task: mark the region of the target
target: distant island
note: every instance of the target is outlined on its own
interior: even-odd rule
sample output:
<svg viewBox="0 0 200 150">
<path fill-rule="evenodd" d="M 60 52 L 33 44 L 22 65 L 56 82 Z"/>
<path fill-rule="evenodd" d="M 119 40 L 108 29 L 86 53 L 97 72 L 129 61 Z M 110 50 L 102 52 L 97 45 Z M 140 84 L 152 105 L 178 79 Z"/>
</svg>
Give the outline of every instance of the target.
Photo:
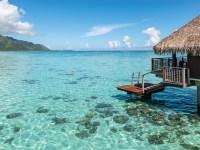
<svg viewBox="0 0 200 150">
<path fill-rule="evenodd" d="M 34 43 L 21 40 L 18 40 L 11 37 L 5 36 L 0 35 L 0 51 L 24 51 L 39 50 L 49 50 L 46 46 L 39 44 L 34 44 Z"/>
</svg>

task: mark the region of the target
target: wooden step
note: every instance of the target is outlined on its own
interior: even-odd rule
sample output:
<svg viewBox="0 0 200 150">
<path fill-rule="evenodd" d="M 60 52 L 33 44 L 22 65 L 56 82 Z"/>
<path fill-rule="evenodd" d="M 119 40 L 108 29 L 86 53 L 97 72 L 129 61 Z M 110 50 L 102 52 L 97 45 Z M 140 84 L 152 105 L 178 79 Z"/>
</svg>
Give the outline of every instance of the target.
<svg viewBox="0 0 200 150">
<path fill-rule="evenodd" d="M 138 95 L 136 96 L 142 95 L 142 88 L 138 87 L 134 85 L 125 85 L 117 87 L 118 90 L 126 92 L 129 94 L 133 94 Z"/>
<path fill-rule="evenodd" d="M 145 90 L 143 94 L 142 86 L 141 84 L 129 85 L 125 85 L 117 87 L 118 90 L 126 92 L 129 94 L 134 94 L 138 96 L 143 96 L 147 94 L 150 94 L 155 93 L 161 91 L 165 88 L 166 85 L 164 83 L 154 84 L 148 83 L 143 84 L 145 85 Z"/>
</svg>

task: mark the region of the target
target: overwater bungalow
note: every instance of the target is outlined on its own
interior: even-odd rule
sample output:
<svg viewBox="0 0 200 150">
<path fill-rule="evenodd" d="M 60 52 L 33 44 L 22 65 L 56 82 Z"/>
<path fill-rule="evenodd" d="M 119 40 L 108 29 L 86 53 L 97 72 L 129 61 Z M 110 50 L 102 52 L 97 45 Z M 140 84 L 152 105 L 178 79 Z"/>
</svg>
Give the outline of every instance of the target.
<svg viewBox="0 0 200 150">
<path fill-rule="evenodd" d="M 151 94 L 162 90 L 167 86 L 174 86 L 178 87 L 183 88 L 196 85 L 197 87 L 197 110 L 200 115 L 200 15 L 190 22 L 174 32 L 172 34 L 165 38 L 153 47 L 155 54 L 163 55 L 167 54 L 172 56 L 170 57 L 152 58 L 151 63 L 151 71 L 145 74 L 141 75 L 139 74 L 136 78 L 137 78 L 137 82 L 130 85 L 126 85 L 117 87 L 118 89 L 126 92 L 129 94 L 134 94 L 138 96 L 141 96 L 145 98 L 151 96 Z M 154 74 L 158 77 L 163 81 L 157 84 L 146 83 L 144 79 L 147 74 Z M 133 75 L 133 80 L 135 77 Z"/>
</svg>

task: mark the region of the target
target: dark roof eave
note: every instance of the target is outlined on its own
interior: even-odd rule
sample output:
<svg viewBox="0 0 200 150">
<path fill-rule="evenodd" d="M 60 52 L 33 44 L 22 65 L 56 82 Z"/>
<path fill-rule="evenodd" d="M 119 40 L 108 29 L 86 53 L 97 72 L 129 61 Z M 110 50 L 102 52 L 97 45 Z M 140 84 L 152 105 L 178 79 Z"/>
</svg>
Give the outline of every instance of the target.
<svg viewBox="0 0 200 150">
<path fill-rule="evenodd" d="M 161 48 L 154 46 L 153 48 L 155 53 L 160 55 L 165 54 L 179 53 L 186 54 L 191 54 L 200 56 L 200 47 L 191 47 L 185 48 L 187 47 L 182 48 L 178 48 L 177 46 L 177 48 L 173 48 L 169 47 Z"/>
</svg>

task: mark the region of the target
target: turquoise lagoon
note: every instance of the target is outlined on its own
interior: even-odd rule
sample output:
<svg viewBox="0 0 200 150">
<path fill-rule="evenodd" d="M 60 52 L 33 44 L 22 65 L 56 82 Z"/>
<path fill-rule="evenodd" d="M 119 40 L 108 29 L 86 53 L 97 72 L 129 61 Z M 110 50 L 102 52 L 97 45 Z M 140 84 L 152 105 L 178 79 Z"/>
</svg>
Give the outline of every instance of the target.
<svg viewBox="0 0 200 150">
<path fill-rule="evenodd" d="M 41 150 L 101 150 L 152 150 L 156 149 L 163 150 L 175 149 L 179 150 L 186 149 L 200 149 L 200 118 L 195 115 L 196 107 L 196 96 L 195 88 L 180 89 L 171 87 L 167 87 L 164 91 L 153 95 L 153 100 L 144 102 L 140 101 L 135 97 L 132 99 L 124 93 L 116 90 L 116 86 L 130 83 L 132 72 L 148 72 L 150 68 L 150 61 L 151 57 L 157 57 L 151 52 L 77 52 L 36 52 L 0 52 L 0 149 L 26 150 L 30 149 Z M 150 75 L 147 79 L 153 82 L 158 82 L 160 80 Z"/>
</svg>

